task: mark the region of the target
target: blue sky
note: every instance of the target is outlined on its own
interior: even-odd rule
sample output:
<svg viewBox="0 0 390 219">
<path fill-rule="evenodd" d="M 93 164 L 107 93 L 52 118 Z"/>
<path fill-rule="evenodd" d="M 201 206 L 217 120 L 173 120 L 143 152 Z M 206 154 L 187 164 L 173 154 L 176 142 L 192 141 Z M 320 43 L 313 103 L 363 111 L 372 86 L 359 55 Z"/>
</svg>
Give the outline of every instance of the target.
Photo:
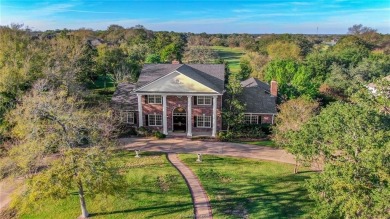
<svg viewBox="0 0 390 219">
<path fill-rule="evenodd" d="M 316 33 L 324 33 L 347 33 L 347 28 L 355 24 L 362 24 L 376 29 L 382 33 L 390 33 L 390 0 L 274 0 L 241 1 L 235 0 L 228 1 L 186 0 L 176 1 L 124 0 L 103 1 L 97 0 L 45 1 L 17 0 L 0 0 L 0 25 L 8 25 L 12 23 L 22 23 L 35 30 L 60 29 L 66 28 L 70 29 L 87 28 L 104 30 L 111 24 L 116 24 L 126 27 L 130 27 L 140 24 L 151 30 L 163 30 L 184 32 L 235 33 Z"/>
</svg>

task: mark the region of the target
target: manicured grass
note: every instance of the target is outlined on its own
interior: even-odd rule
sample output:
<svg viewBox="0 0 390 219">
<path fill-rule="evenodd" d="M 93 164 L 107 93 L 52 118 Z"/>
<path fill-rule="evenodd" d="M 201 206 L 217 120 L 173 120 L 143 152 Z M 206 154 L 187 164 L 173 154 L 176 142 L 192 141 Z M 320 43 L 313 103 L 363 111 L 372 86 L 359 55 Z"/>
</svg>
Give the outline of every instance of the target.
<svg viewBox="0 0 390 219">
<path fill-rule="evenodd" d="M 89 105 L 98 105 L 102 103 L 106 103 L 110 102 L 114 93 L 116 89 L 115 87 L 108 87 L 110 88 L 105 88 L 93 89 L 89 90 L 89 91 L 88 95 L 84 98 Z"/>
<path fill-rule="evenodd" d="M 251 144 L 249 145 L 264 146 L 276 148 L 279 148 L 275 143 L 274 141 L 268 140 L 264 140 L 260 141 L 239 141 L 236 143 Z"/>
<path fill-rule="evenodd" d="M 193 214 L 193 207 L 190 193 L 186 185 L 184 180 L 178 172 L 167 160 L 165 155 L 153 153 L 142 153 L 140 158 L 134 158 L 134 152 L 119 152 L 115 159 L 122 168 L 129 184 L 127 191 L 119 197 L 108 197 L 98 196 L 93 199 L 87 199 L 87 206 L 92 218 L 109 218 L 113 219 L 126 218 L 182 218 L 187 217 L 191 218 Z M 80 210 L 78 197 L 76 193 L 64 200 L 46 200 L 38 210 L 21 216 L 21 218 L 31 219 L 40 218 L 51 218 L 55 219 L 62 218 L 76 218 L 81 214 Z M 170 179 L 163 183 L 158 183 L 157 179 L 159 176 L 165 179 Z"/>
<path fill-rule="evenodd" d="M 240 48 L 235 48 L 219 46 L 212 46 L 212 49 L 216 52 L 218 53 L 219 57 L 223 59 L 229 63 L 229 68 L 232 74 L 233 73 L 238 73 L 240 70 L 240 57 L 246 53 Z"/>
<path fill-rule="evenodd" d="M 111 101 L 112 96 L 114 93 L 116 89 L 114 82 L 111 75 L 107 75 L 106 86 L 104 89 L 104 78 L 103 76 L 99 76 L 94 82 L 89 84 L 88 86 L 89 92 L 87 96 L 85 96 L 85 98 L 86 102 L 90 105 L 94 105 L 99 104 L 103 102 L 107 103 Z"/>
<path fill-rule="evenodd" d="M 313 206 L 313 203 L 309 200 L 307 192 L 303 186 L 304 181 L 313 173 L 308 172 L 297 174 L 293 174 L 293 165 L 267 161 L 260 161 L 248 159 L 203 155 L 203 163 L 197 163 L 195 155 L 184 154 L 179 156 L 195 173 L 199 178 L 211 200 L 214 218 L 301 218 L 306 216 Z"/>
</svg>

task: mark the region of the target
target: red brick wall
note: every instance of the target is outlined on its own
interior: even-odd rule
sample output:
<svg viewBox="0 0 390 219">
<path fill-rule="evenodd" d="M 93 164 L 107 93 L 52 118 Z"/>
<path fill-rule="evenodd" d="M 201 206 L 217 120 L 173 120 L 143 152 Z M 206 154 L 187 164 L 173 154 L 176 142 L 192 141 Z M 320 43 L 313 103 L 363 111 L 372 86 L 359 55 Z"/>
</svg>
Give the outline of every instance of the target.
<svg viewBox="0 0 390 219">
<path fill-rule="evenodd" d="M 188 115 L 188 107 L 187 109 L 188 103 L 187 104 L 188 96 L 167 96 L 167 125 L 168 131 L 172 131 L 172 118 L 173 110 L 178 107 L 183 107 L 186 111 Z M 193 103 L 193 96 L 192 99 L 192 132 L 209 131 L 213 128 L 197 128 L 193 127 L 194 125 L 194 116 L 199 116 L 204 114 L 208 116 L 212 116 L 213 110 L 213 106 L 195 106 Z M 142 105 L 144 120 L 144 126 L 146 126 L 145 115 L 148 114 L 163 114 L 162 110 L 163 104 L 145 104 L 145 96 L 142 96 Z M 222 97 L 218 95 L 217 102 L 217 131 L 221 129 L 222 125 L 221 108 L 222 110 Z M 159 130 L 162 130 L 162 126 L 160 127 L 154 127 Z"/>
<path fill-rule="evenodd" d="M 272 114 L 263 114 L 265 115 L 261 115 L 261 123 L 264 124 L 271 124 L 272 122 Z"/>
<path fill-rule="evenodd" d="M 163 115 L 162 114 L 163 105 L 161 104 L 151 104 L 147 103 L 146 105 L 146 97 L 144 94 L 142 97 L 142 102 L 143 120 L 143 126 L 149 126 L 146 123 L 145 115 L 150 114 L 154 114 L 154 113 Z M 162 133 L 163 129 L 163 126 L 151 126 L 150 128 L 161 131 Z"/>
<path fill-rule="evenodd" d="M 192 116 L 200 116 L 204 114 L 207 116 L 212 116 L 213 114 L 213 106 L 204 106 L 196 105 L 198 106 L 193 105 L 192 108 Z M 222 124 L 222 118 L 221 114 L 222 110 L 222 96 L 218 96 L 217 101 L 217 131 L 221 130 Z M 194 127 L 194 121 L 192 121 L 193 123 L 193 132 L 199 132 L 212 131 L 212 127 L 210 128 L 202 128 Z M 191 119 L 194 120 L 194 118 Z"/>
</svg>

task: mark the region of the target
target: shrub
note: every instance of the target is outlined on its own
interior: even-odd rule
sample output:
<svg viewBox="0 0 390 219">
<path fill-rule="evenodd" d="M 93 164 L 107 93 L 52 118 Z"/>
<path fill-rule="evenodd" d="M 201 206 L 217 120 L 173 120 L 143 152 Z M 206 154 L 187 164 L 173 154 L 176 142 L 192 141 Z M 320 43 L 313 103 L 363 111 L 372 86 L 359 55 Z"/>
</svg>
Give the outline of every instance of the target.
<svg viewBox="0 0 390 219">
<path fill-rule="evenodd" d="M 136 130 L 137 136 L 149 137 L 152 136 L 153 132 L 153 130 L 149 128 L 142 126 L 140 127 Z"/>
<path fill-rule="evenodd" d="M 261 138 L 265 137 L 265 135 L 263 131 L 261 126 L 256 124 L 244 124 L 234 127 L 234 129 L 232 131 L 235 138 Z"/>
<path fill-rule="evenodd" d="M 135 127 L 129 124 L 121 124 L 118 128 L 118 137 L 130 137 L 132 135 L 137 135 L 137 132 Z"/>
<path fill-rule="evenodd" d="M 262 124 L 261 126 L 261 130 L 265 135 L 269 135 L 272 134 L 272 125 L 270 124 Z"/>
<path fill-rule="evenodd" d="M 217 136 L 220 141 L 228 141 L 233 140 L 233 137 L 234 135 L 232 131 L 228 131 L 222 132 L 223 131 L 219 132 Z"/>
<path fill-rule="evenodd" d="M 166 137 L 166 135 L 158 131 L 155 131 L 153 135 L 154 135 L 154 137 L 158 139 L 162 139 Z"/>
</svg>

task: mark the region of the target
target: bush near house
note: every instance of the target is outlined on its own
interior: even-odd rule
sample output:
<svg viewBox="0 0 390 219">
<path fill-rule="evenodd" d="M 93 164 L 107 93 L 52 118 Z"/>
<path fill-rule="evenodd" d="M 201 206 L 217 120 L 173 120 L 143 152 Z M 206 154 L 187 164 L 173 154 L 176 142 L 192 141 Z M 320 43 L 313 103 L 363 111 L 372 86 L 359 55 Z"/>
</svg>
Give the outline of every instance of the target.
<svg viewBox="0 0 390 219">
<path fill-rule="evenodd" d="M 234 127 L 229 131 L 223 132 L 219 132 L 218 135 L 218 139 L 221 141 L 246 140 L 244 139 L 259 139 L 264 138 L 268 135 L 265 133 L 269 133 L 269 126 L 265 126 L 256 124 L 240 124 L 242 125 L 237 125 Z"/>
</svg>

